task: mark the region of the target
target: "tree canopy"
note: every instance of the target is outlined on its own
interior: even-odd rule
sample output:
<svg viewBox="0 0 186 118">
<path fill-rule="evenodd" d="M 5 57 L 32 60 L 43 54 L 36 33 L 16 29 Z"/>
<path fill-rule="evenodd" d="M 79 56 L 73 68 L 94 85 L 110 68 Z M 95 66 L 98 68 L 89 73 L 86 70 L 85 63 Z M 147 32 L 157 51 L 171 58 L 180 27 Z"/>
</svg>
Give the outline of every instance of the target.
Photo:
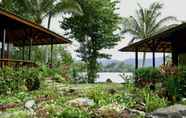
<svg viewBox="0 0 186 118">
<path fill-rule="evenodd" d="M 67 35 L 68 35 L 74 38 L 80 43 L 80 47 L 77 51 L 82 59 L 84 61 L 87 63 L 87 67 L 89 82 L 94 82 L 95 77 L 96 79 L 96 74 L 98 70 L 98 66 L 97 61 L 98 58 L 106 58 L 109 56 L 108 55 L 98 52 L 102 49 L 108 48 L 112 48 L 120 38 L 118 30 L 119 28 L 120 17 L 119 16 L 116 12 L 118 8 L 116 6 L 118 2 L 117 0 L 78 0 L 78 1 L 84 12 L 84 15 L 80 16 L 73 16 L 69 18 L 65 18 L 61 23 L 61 27 L 67 31 Z"/>
</svg>

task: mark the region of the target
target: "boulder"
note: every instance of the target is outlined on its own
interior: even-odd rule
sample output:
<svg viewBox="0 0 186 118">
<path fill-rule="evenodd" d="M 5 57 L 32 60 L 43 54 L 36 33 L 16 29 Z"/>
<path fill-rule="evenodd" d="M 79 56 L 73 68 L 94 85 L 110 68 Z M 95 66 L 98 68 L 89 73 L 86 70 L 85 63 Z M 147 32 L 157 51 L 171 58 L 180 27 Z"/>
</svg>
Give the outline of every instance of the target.
<svg viewBox="0 0 186 118">
<path fill-rule="evenodd" d="M 25 106 L 26 109 L 32 112 L 34 111 L 34 108 L 35 110 L 37 105 L 35 101 L 36 100 L 30 100 L 26 101 L 24 106 Z"/>
<path fill-rule="evenodd" d="M 128 108 L 125 109 L 120 113 L 119 118 L 136 118 L 138 116 L 143 116 L 144 117 L 145 116 L 145 112 L 133 109 L 126 109 Z"/>
<path fill-rule="evenodd" d="M 161 108 L 145 116 L 148 118 L 181 118 L 186 117 L 186 106 L 178 104 L 175 104 L 175 105 L 167 107 L 168 108 Z"/>
<path fill-rule="evenodd" d="M 68 101 L 66 104 L 77 107 L 81 107 L 94 106 L 94 104 L 95 104 L 93 100 L 88 98 L 76 98 L 76 99 Z"/>
<path fill-rule="evenodd" d="M 116 103 L 113 103 L 105 106 L 103 106 L 97 110 L 97 117 L 106 118 L 118 118 L 120 114 L 125 107 L 122 106 Z"/>
</svg>

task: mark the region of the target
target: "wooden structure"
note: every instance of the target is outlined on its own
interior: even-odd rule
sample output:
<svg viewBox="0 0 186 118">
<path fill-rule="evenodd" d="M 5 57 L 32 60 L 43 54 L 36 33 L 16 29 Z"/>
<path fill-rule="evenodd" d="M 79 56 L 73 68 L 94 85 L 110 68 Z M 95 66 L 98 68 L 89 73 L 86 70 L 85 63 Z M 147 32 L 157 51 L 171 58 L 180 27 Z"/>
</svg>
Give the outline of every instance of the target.
<svg viewBox="0 0 186 118">
<path fill-rule="evenodd" d="M 125 52 L 135 52 L 135 60 L 136 70 L 138 67 L 138 52 L 152 52 L 152 58 L 153 62 L 152 64 L 154 68 L 155 66 L 155 54 L 156 52 L 160 52 L 163 53 L 163 60 L 165 65 L 165 53 L 172 53 L 172 60 L 173 64 L 178 65 L 179 63 L 179 55 L 182 55 L 186 53 L 186 22 L 175 27 L 169 29 L 165 31 L 155 35 L 147 39 L 143 40 L 140 41 L 127 46 L 121 49 L 120 50 L 120 51 Z M 186 58 L 185 59 L 186 61 Z"/>
<path fill-rule="evenodd" d="M 2 9 L 0 9 L 0 39 L 1 47 L 1 60 L 0 58 L 1 65 L 3 65 L 9 63 L 9 62 L 18 64 L 19 66 L 20 62 L 21 62 L 25 64 L 33 64 L 31 61 L 31 52 L 32 46 L 43 45 L 51 45 L 51 62 L 52 60 L 52 56 L 53 44 L 58 44 L 71 43 L 71 41 L 45 28 L 30 21 L 24 19 L 11 13 L 6 11 Z M 24 48 L 23 49 L 23 56 L 22 60 L 17 60 L 9 59 L 9 57 L 10 45 L 11 45 Z M 28 46 L 29 48 L 29 60 L 25 61 L 24 57 L 24 52 L 25 46 Z M 5 54 L 5 47 L 6 49 L 7 54 Z"/>
</svg>

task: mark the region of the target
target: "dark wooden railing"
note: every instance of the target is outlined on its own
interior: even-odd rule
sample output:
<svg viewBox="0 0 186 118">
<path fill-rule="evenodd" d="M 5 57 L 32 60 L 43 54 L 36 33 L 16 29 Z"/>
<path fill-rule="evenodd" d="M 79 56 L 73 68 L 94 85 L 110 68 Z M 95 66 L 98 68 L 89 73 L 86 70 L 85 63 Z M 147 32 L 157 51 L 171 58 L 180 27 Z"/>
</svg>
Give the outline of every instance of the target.
<svg viewBox="0 0 186 118">
<path fill-rule="evenodd" d="M 27 60 L 23 60 L 9 59 L 0 59 L 0 64 L 1 68 L 9 66 L 8 67 L 18 68 L 23 67 L 37 67 L 39 66 L 31 61 Z"/>
</svg>

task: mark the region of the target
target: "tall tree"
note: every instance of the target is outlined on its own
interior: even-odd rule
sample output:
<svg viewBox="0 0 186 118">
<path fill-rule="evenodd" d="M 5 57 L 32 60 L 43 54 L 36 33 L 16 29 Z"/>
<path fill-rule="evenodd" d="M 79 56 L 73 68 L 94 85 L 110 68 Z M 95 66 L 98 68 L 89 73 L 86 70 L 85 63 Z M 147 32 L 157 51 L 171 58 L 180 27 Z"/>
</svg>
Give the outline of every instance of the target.
<svg viewBox="0 0 186 118">
<path fill-rule="evenodd" d="M 119 37 L 119 33 L 117 33 L 118 27 L 119 29 L 118 25 L 120 21 L 120 17 L 119 16 L 116 12 L 117 8 L 116 6 L 118 2 L 117 0 L 78 0 L 78 1 L 84 12 L 84 16 L 73 16 L 69 18 L 65 18 L 61 23 L 61 27 L 65 29 L 70 36 L 74 38 L 80 43 L 80 47 L 77 51 L 84 62 L 86 62 L 87 68 L 88 81 L 89 83 L 93 83 L 96 77 L 97 72 L 98 70 L 98 66 L 97 59 L 100 58 L 108 58 L 108 55 L 101 53 L 100 52 L 101 49 L 109 48 L 113 47 L 120 38 Z"/>
<path fill-rule="evenodd" d="M 161 19 L 161 14 L 162 16 L 161 10 L 163 6 L 164 5 L 158 2 L 153 2 L 155 3 L 151 4 L 149 8 L 142 8 L 140 4 L 138 4 L 138 8 L 139 7 L 136 12 L 136 17 L 132 16 L 131 16 L 128 18 L 124 18 L 123 27 L 123 33 L 129 33 L 133 35 L 133 37 L 131 41 L 128 43 L 130 44 L 132 43 L 137 39 L 143 40 L 148 38 L 157 33 L 166 29 L 170 26 L 170 21 L 176 21 L 176 18 L 172 16 L 169 16 Z M 145 63 L 146 53 L 144 53 L 143 56 L 143 60 L 142 67 L 144 67 Z"/>
</svg>

